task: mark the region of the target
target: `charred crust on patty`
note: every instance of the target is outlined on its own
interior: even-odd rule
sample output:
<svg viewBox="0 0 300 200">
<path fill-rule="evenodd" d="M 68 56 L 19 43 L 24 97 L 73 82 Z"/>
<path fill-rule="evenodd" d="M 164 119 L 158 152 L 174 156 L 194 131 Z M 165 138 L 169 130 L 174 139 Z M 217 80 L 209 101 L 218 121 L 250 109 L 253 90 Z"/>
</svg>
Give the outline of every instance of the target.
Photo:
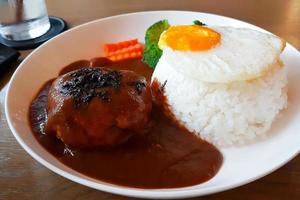
<svg viewBox="0 0 300 200">
<path fill-rule="evenodd" d="M 112 87 L 116 91 L 120 89 L 122 76 L 120 72 L 114 70 L 110 70 L 99 68 L 83 68 L 69 73 L 70 78 L 62 83 L 60 93 L 65 96 L 71 96 L 74 100 L 74 104 L 75 108 L 79 108 L 82 105 L 88 105 L 91 100 L 95 97 L 99 97 L 103 102 L 111 102 L 111 95 L 106 88 Z"/>
</svg>

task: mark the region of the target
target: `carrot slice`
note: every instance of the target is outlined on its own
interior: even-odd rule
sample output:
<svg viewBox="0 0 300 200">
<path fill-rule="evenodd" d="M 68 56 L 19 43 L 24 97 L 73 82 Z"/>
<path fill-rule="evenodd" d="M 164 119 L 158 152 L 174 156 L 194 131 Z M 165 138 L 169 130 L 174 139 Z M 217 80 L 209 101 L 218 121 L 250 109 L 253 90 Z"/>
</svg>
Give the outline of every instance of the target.
<svg viewBox="0 0 300 200">
<path fill-rule="evenodd" d="M 117 61 L 136 58 L 141 58 L 143 53 L 144 52 L 140 50 L 138 51 L 128 52 L 124 52 L 110 56 L 107 56 L 107 58 L 113 61 Z"/>
<path fill-rule="evenodd" d="M 139 43 L 137 39 L 133 39 L 129 40 L 115 43 L 109 43 L 104 45 L 105 58 L 106 57 L 113 61 L 118 61 L 128 59 L 138 58 L 142 57 L 142 56 L 144 49 L 143 45 Z"/>
<path fill-rule="evenodd" d="M 106 54 L 110 54 L 108 53 L 113 52 L 121 49 L 126 48 L 130 46 L 132 46 L 136 44 L 138 44 L 138 39 L 131 39 L 133 40 L 129 40 L 115 43 L 109 43 L 104 45 L 104 50 Z"/>
<path fill-rule="evenodd" d="M 142 45 L 138 43 L 139 44 L 137 44 L 130 46 L 120 49 L 113 51 L 108 52 L 106 55 L 106 56 L 110 56 L 122 53 L 129 52 L 141 51 L 143 50 L 143 46 Z"/>
</svg>

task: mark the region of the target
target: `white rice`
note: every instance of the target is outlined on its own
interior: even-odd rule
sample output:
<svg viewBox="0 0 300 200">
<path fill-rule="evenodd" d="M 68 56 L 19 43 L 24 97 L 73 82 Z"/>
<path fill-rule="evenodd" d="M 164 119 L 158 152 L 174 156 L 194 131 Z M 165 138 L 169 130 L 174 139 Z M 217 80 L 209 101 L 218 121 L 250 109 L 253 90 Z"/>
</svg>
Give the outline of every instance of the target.
<svg viewBox="0 0 300 200">
<path fill-rule="evenodd" d="M 274 68 L 264 76 L 254 80 L 248 81 L 239 81 L 225 84 L 204 82 L 192 79 L 181 74 L 174 70 L 162 57 L 157 66 L 152 77 L 152 80 L 156 79 L 162 84 L 167 80 L 164 90 L 168 103 L 176 118 L 187 128 L 202 138 L 218 146 L 229 146 L 235 144 L 243 144 L 254 139 L 258 136 L 264 135 L 270 128 L 272 123 L 281 110 L 287 106 L 287 93 L 286 88 L 287 82 L 285 69 L 279 60 Z"/>
</svg>

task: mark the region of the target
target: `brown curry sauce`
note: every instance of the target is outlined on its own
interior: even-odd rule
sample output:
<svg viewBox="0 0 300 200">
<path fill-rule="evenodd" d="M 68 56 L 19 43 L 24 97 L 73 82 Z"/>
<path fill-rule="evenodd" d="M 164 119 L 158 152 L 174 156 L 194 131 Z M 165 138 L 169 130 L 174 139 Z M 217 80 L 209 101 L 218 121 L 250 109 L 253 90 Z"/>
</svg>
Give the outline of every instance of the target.
<svg viewBox="0 0 300 200">
<path fill-rule="evenodd" d="M 145 134 L 132 137 L 126 143 L 113 147 L 101 147 L 93 149 L 85 150 L 74 149 L 66 147 L 61 141 L 51 135 L 47 135 L 44 131 L 46 120 L 47 97 L 49 88 L 53 80 L 50 80 L 42 87 L 33 100 L 30 107 L 29 119 L 34 135 L 40 144 L 50 153 L 67 166 L 83 174 L 101 181 L 124 186 L 149 189 L 185 187 L 202 183 L 212 178 L 218 171 L 222 163 L 223 159 L 222 155 L 218 149 L 212 145 L 196 136 L 183 127 L 178 125 L 174 119 L 170 119 L 171 115 L 162 110 L 159 104 L 165 103 L 166 100 L 163 94 L 163 86 L 155 82 L 152 86 L 153 95 L 159 100 L 158 104 L 154 104 L 152 109 L 150 122 Z M 137 59 L 113 63 L 104 58 L 95 58 L 90 61 L 84 60 L 75 62 L 65 67 L 60 73 L 60 75 L 79 68 L 88 66 L 109 67 L 114 69 L 131 70 L 146 77 L 147 81 L 151 81 L 152 70 L 148 66 Z"/>
</svg>

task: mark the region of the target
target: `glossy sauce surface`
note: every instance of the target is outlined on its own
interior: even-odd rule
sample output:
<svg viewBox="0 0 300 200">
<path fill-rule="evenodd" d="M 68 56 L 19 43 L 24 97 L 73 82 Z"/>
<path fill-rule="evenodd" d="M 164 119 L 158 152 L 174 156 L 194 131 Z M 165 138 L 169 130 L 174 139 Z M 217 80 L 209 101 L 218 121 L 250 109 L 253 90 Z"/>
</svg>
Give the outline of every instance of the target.
<svg viewBox="0 0 300 200">
<path fill-rule="evenodd" d="M 100 147 L 95 149 L 85 150 L 71 149 L 67 147 L 59 140 L 52 136 L 45 133 L 44 128 L 46 121 L 46 111 L 47 99 L 49 87 L 52 82 L 50 79 L 41 89 L 33 100 L 30 108 L 29 119 L 33 131 L 35 136 L 41 145 L 60 161 L 69 167 L 83 174 L 102 181 L 119 185 L 132 187 L 153 189 L 156 188 L 170 188 L 190 186 L 204 182 L 212 178 L 218 171 L 222 163 L 223 157 L 219 150 L 212 145 L 200 139 L 185 129 L 180 127 L 176 124 L 176 120 L 168 118 L 161 109 L 159 104 L 165 103 L 162 86 L 158 84 L 153 84 L 153 94 L 160 102 L 154 105 L 152 109 L 150 122 L 145 130 L 145 134 L 132 137 L 126 143 L 113 147 Z M 77 69 L 85 65 L 108 67 L 115 69 L 130 70 L 144 76 L 150 81 L 152 70 L 146 65 L 139 60 L 131 60 L 113 63 L 101 58 L 89 61 L 78 61 L 65 67 L 60 73 L 61 74 Z"/>
</svg>

